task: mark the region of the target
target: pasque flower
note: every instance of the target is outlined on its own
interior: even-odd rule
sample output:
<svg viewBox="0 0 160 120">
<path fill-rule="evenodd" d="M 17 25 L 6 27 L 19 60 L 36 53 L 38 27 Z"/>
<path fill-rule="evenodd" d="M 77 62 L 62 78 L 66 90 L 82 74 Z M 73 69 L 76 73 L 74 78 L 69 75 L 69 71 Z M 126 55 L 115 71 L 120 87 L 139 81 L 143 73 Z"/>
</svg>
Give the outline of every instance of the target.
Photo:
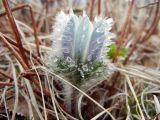
<svg viewBox="0 0 160 120">
<path fill-rule="evenodd" d="M 99 16 L 95 17 L 94 21 L 92 22 L 90 21 L 88 16 L 84 12 L 82 16 L 77 16 L 73 13 L 72 9 L 69 14 L 65 14 L 65 13 L 61 11 L 56 17 L 55 19 L 55 23 L 53 27 L 52 39 L 53 45 L 52 44 L 53 51 L 49 54 L 50 58 L 50 65 L 53 70 L 63 76 L 74 84 L 78 86 L 83 84 L 91 78 L 96 78 L 98 79 L 108 75 L 114 70 L 114 65 L 110 63 L 110 61 L 107 56 L 107 51 L 108 53 L 109 47 L 106 46 L 108 46 L 114 41 L 110 40 L 114 37 L 114 33 L 108 32 L 111 30 L 113 22 L 112 18 L 104 19 L 103 17 Z"/>
</svg>

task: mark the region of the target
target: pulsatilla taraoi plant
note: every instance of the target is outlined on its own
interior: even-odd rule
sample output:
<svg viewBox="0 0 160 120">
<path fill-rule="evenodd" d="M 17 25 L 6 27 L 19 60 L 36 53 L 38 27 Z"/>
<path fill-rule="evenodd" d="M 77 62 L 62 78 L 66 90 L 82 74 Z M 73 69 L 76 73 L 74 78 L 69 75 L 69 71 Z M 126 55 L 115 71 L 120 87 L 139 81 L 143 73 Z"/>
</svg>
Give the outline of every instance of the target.
<svg viewBox="0 0 160 120">
<path fill-rule="evenodd" d="M 114 65 L 111 64 L 108 58 L 107 53 L 109 50 L 109 45 L 112 44 L 112 40 L 111 40 L 114 36 L 114 34 L 110 32 L 113 22 L 112 18 L 104 19 L 100 16 L 96 17 L 95 18 L 93 23 L 90 21 L 88 16 L 84 12 L 82 16 L 77 16 L 71 11 L 68 15 L 63 12 L 61 12 L 57 15 L 55 19 L 55 23 L 53 27 L 52 40 L 53 44 L 52 46 L 53 50 L 50 54 L 50 62 L 49 62 L 51 67 L 54 71 L 55 72 L 64 77 L 72 83 L 77 86 L 82 86 L 86 83 L 90 81 L 93 82 L 92 78 L 94 78 L 96 82 L 97 80 L 104 79 L 109 75 L 111 74 L 114 69 Z"/>
</svg>

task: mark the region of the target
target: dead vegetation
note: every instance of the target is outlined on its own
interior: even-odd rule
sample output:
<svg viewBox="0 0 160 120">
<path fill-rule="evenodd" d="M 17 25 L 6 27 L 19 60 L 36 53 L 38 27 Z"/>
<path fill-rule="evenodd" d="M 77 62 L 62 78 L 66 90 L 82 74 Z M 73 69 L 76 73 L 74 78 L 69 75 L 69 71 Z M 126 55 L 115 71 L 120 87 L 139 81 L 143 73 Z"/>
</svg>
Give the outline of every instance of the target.
<svg viewBox="0 0 160 120">
<path fill-rule="evenodd" d="M 66 0 L 1 0 L 0 3 L 0 119 L 19 119 L 17 120 L 25 119 L 68 120 L 75 120 L 79 119 L 84 120 L 92 119 L 105 120 L 147 120 L 151 119 L 155 120 L 159 118 L 160 108 L 160 67 L 160 21 L 160 5 L 159 1 L 139 3 L 138 0 L 88 0 L 86 11 L 92 21 L 94 16 L 102 14 L 108 17 L 112 17 L 115 23 L 112 30 L 116 35 L 115 39 L 117 46 L 116 52 L 112 61 L 117 66 L 117 70 L 109 79 L 97 84 L 86 91 L 79 89 L 63 78 L 50 71 L 50 70 L 47 64 L 48 52 L 51 51 L 51 32 L 55 15 L 61 10 L 65 11 L 66 13 L 70 10 Z M 72 110 L 68 110 L 64 103 L 65 100 L 62 91 L 63 88 L 61 82 L 70 85 L 80 95 L 71 97 Z M 128 52 L 125 58 L 118 57 L 118 52 L 122 46 L 128 47 Z M 76 14 L 81 14 L 81 11 Z"/>
</svg>

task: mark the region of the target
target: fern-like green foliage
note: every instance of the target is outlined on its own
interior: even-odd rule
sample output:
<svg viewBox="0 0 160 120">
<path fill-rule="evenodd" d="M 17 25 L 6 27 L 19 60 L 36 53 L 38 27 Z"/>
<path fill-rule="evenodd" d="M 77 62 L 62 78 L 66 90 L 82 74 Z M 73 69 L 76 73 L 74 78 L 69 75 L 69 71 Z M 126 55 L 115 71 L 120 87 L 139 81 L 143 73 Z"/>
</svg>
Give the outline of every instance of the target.
<svg viewBox="0 0 160 120">
<path fill-rule="evenodd" d="M 78 86 L 90 79 L 92 76 L 96 75 L 101 74 L 104 67 L 103 62 L 97 61 L 96 61 L 91 64 L 76 64 L 71 60 L 72 59 L 68 60 L 64 58 L 60 58 L 62 59 L 58 59 L 56 63 L 57 64 L 57 68 L 56 68 L 55 72 L 62 74 L 64 74 L 65 77 L 70 78 L 71 81 L 72 79 L 72 83 L 73 83 Z"/>
</svg>

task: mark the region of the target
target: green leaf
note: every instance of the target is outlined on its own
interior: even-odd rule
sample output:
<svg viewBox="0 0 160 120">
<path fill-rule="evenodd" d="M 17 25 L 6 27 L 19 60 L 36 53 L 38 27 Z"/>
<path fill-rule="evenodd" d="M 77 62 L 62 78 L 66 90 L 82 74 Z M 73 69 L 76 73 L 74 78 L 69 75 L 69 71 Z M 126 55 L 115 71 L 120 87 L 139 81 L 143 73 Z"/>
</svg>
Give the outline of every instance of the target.
<svg viewBox="0 0 160 120">
<path fill-rule="evenodd" d="M 117 47 L 115 43 L 110 44 L 112 45 L 106 46 L 110 49 L 109 50 L 107 54 L 108 58 L 111 59 L 113 58 L 116 52 Z M 125 57 L 128 51 L 127 48 L 123 47 L 121 47 L 119 52 L 118 55 L 119 56 Z"/>
<path fill-rule="evenodd" d="M 110 48 L 109 49 L 108 54 L 107 52 L 107 56 L 110 58 L 108 59 L 112 59 L 113 58 L 117 48 L 115 43 L 112 44 L 106 47 Z"/>
<path fill-rule="evenodd" d="M 119 56 L 125 57 L 128 51 L 127 48 L 122 47 L 122 49 L 121 47 L 118 55 Z"/>
</svg>

